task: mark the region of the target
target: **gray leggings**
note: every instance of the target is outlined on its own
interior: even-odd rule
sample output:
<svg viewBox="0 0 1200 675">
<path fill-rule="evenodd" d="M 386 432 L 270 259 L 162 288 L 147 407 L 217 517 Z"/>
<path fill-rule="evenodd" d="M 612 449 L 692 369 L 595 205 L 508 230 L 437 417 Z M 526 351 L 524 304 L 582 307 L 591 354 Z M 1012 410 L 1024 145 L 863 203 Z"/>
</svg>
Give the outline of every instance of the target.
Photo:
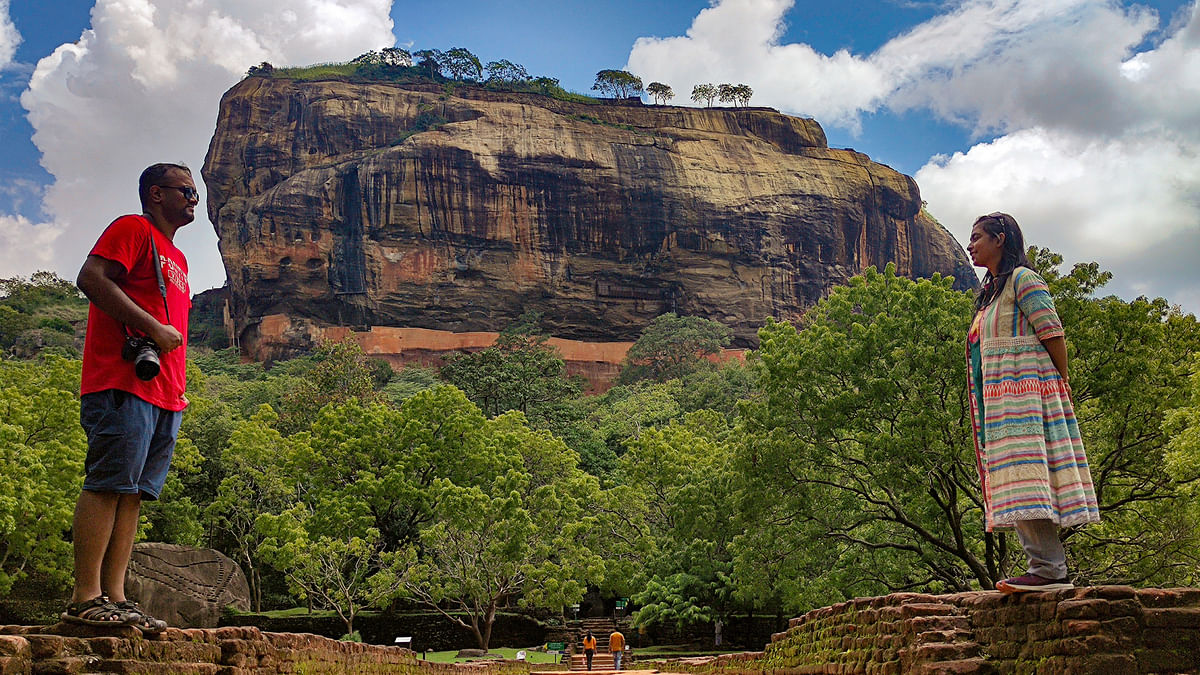
<svg viewBox="0 0 1200 675">
<path fill-rule="evenodd" d="M 1029 561 L 1028 572 L 1048 579 L 1062 579 L 1067 577 L 1067 572 L 1065 551 L 1059 537 L 1059 526 L 1050 519 L 1022 520 L 1014 523 L 1016 535 L 1024 550 Z"/>
</svg>

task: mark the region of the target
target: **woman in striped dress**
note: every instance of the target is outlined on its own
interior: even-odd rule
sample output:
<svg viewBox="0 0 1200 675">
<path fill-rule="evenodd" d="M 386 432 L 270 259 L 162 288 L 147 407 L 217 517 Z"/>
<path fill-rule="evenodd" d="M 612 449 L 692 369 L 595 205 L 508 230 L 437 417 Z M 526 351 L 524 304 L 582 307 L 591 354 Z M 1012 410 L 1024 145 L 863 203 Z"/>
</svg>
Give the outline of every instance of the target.
<svg viewBox="0 0 1200 675">
<path fill-rule="evenodd" d="M 1064 333 L 1045 281 L 1029 267 L 1021 231 L 1013 216 L 995 212 L 975 220 L 967 250 L 975 266 L 987 268 L 968 339 L 968 374 L 977 463 L 982 482 L 986 529 L 1013 527 L 1030 563 L 1027 574 L 997 582 L 996 589 L 1006 593 L 1070 589 L 1064 550 L 1059 535 L 1060 529 L 1100 520 L 1093 486 L 1071 398 Z"/>
</svg>

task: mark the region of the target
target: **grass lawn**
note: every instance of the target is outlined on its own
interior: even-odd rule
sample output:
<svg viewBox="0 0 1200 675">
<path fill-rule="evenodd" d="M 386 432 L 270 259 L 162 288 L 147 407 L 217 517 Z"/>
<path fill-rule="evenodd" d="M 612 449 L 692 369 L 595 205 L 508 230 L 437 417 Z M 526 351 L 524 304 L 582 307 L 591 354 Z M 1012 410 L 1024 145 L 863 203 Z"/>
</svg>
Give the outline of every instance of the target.
<svg viewBox="0 0 1200 675">
<path fill-rule="evenodd" d="M 425 658 L 430 661 L 443 663 L 462 662 L 469 660 L 465 658 L 455 659 L 458 650 L 449 650 L 451 651 L 429 652 L 425 653 Z M 536 652 L 526 648 L 526 661 L 532 664 L 555 663 L 556 654 L 552 652 Z M 515 659 L 517 648 L 489 648 L 489 654 L 498 654 L 507 659 Z"/>
</svg>

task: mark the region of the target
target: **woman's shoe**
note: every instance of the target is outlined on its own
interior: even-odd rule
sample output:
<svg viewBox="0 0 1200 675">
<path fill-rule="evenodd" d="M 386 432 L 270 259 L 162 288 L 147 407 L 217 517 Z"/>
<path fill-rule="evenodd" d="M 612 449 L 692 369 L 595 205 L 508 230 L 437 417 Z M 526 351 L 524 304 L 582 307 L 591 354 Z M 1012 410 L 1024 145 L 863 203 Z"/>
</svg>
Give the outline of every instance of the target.
<svg viewBox="0 0 1200 675">
<path fill-rule="evenodd" d="M 1007 594 L 1026 592 L 1047 592 L 1073 589 L 1073 585 L 1068 578 L 1050 579 L 1034 574 L 1028 574 L 1017 577 L 1006 579 L 996 583 L 995 589 Z"/>
</svg>

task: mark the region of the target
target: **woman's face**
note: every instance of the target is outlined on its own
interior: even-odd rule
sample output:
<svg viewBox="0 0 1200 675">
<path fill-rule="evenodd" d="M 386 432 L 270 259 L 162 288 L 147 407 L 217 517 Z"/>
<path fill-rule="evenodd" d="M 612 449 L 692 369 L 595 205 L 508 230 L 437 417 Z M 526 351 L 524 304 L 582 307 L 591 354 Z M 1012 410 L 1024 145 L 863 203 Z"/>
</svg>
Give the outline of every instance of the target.
<svg viewBox="0 0 1200 675">
<path fill-rule="evenodd" d="M 1003 234 L 995 236 L 990 233 L 980 224 L 976 224 L 972 230 L 967 250 L 975 266 L 992 269 L 998 266 L 1003 257 Z"/>
</svg>

